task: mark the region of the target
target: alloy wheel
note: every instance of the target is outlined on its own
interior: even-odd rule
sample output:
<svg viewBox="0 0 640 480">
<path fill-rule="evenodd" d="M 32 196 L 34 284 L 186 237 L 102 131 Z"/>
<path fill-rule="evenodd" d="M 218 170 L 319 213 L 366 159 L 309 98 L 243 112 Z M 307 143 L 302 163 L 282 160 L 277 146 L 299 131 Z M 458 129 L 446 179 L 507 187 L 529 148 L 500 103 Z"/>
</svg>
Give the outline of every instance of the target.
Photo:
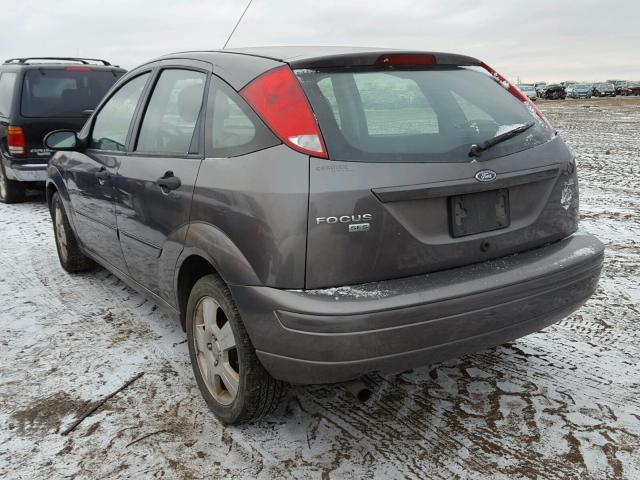
<svg viewBox="0 0 640 480">
<path fill-rule="evenodd" d="M 61 258 L 64 261 L 66 261 L 68 256 L 68 245 L 66 231 L 64 221 L 63 212 L 59 202 L 57 202 L 54 209 L 55 231 L 56 240 Z"/>
<path fill-rule="evenodd" d="M 204 296 L 198 303 L 195 310 L 195 318 L 193 324 L 193 336 L 198 367 L 210 393 L 220 405 L 230 405 L 234 401 L 238 394 L 240 375 L 236 341 L 230 324 L 225 313 L 217 301 L 209 296 Z"/>
</svg>

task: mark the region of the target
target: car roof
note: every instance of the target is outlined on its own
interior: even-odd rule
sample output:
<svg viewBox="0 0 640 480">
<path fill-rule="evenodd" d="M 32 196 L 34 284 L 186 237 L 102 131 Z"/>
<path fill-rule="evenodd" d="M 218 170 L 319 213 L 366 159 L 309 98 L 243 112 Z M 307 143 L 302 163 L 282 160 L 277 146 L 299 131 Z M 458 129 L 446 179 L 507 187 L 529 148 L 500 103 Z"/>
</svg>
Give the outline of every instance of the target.
<svg viewBox="0 0 640 480">
<path fill-rule="evenodd" d="M 257 46 L 220 50 L 188 51 L 169 54 L 154 60 L 189 59 L 204 61 L 212 64 L 219 74 L 236 89 L 240 89 L 250 81 L 266 71 L 286 63 L 292 68 L 313 68 L 374 65 L 382 54 L 416 54 L 433 55 L 439 65 L 481 65 L 480 61 L 472 57 L 450 53 L 392 49 L 371 47 L 335 46 Z"/>
<path fill-rule="evenodd" d="M 257 56 L 261 56 L 288 63 L 295 60 L 306 60 L 339 55 L 355 55 L 369 53 L 374 53 L 381 54 L 387 52 L 395 52 L 401 50 L 372 47 L 340 46 L 300 46 L 261 46 L 234 48 L 226 51 L 229 51 Z"/>
<path fill-rule="evenodd" d="M 347 56 L 351 57 L 362 56 L 369 54 L 399 53 L 428 54 L 449 58 L 464 59 L 478 65 L 480 60 L 468 56 L 450 53 L 418 50 L 395 49 L 375 47 L 341 46 L 316 46 L 300 45 L 298 46 L 260 46 L 232 48 L 223 50 L 206 50 L 198 51 L 176 52 L 180 54 L 207 54 L 232 53 L 267 58 L 278 61 L 287 63 L 331 57 L 342 57 Z"/>
</svg>

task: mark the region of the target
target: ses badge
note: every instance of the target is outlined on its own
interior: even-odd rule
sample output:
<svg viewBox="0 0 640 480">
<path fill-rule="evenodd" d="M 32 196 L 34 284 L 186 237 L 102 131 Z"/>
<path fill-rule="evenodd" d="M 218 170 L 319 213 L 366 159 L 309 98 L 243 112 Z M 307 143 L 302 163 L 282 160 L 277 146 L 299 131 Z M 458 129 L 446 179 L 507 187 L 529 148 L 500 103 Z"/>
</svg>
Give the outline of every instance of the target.
<svg viewBox="0 0 640 480">
<path fill-rule="evenodd" d="M 348 224 L 348 229 L 349 233 L 360 232 L 365 232 L 370 230 L 370 224 L 369 222 L 372 218 L 372 214 L 358 214 L 354 215 L 331 216 L 325 217 L 316 217 L 316 225 L 327 224 Z"/>
</svg>

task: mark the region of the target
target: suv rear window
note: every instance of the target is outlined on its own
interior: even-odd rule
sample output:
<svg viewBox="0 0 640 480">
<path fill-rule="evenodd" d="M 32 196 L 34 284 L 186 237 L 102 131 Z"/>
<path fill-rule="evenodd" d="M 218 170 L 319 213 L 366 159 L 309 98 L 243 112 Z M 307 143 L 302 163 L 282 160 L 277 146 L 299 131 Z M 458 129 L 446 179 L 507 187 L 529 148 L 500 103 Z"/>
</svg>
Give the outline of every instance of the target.
<svg viewBox="0 0 640 480">
<path fill-rule="evenodd" d="M 40 68 L 29 70 L 25 73 L 22 92 L 21 107 L 22 117 L 83 117 L 83 111 L 94 109 L 106 93 L 123 73 L 116 71 L 77 70 Z"/>
<path fill-rule="evenodd" d="M 444 67 L 425 69 L 371 69 L 295 70 L 309 99 L 318 120 L 331 159 L 346 161 L 411 162 L 469 162 L 468 152 L 471 145 L 487 140 L 515 126 L 531 123 L 537 118 L 527 106 L 514 97 L 485 73 L 467 67 Z M 537 120 L 534 127 L 525 133 L 497 145 L 483 154 L 484 158 L 497 157 L 535 146 L 551 139 L 553 133 Z"/>
</svg>

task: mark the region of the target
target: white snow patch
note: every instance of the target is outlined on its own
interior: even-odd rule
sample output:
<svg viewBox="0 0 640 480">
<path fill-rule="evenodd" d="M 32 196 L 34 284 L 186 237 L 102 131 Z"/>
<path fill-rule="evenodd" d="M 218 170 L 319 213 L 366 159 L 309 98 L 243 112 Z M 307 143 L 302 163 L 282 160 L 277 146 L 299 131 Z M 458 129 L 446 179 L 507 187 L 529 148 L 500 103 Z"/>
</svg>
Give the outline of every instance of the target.
<svg viewBox="0 0 640 480">
<path fill-rule="evenodd" d="M 592 247 L 584 247 L 575 251 L 570 255 L 566 258 L 568 259 L 572 259 L 577 258 L 584 256 L 588 256 L 593 254 L 597 251 Z"/>
<path fill-rule="evenodd" d="M 352 286 L 344 286 L 340 287 L 335 287 L 322 289 L 308 290 L 307 293 L 315 295 L 332 296 L 337 300 L 341 298 L 350 298 L 361 299 L 365 298 L 374 299 L 383 298 L 392 293 L 390 290 L 374 287 Z"/>
<path fill-rule="evenodd" d="M 497 136 L 512 130 L 516 128 L 524 126 L 526 124 L 512 124 L 510 125 L 500 125 L 497 130 L 495 135 Z"/>
<path fill-rule="evenodd" d="M 563 208 L 567 210 L 571 207 L 574 196 L 574 181 L 572 177 L 563 185 L 560 202 Z"/>
</svg>

